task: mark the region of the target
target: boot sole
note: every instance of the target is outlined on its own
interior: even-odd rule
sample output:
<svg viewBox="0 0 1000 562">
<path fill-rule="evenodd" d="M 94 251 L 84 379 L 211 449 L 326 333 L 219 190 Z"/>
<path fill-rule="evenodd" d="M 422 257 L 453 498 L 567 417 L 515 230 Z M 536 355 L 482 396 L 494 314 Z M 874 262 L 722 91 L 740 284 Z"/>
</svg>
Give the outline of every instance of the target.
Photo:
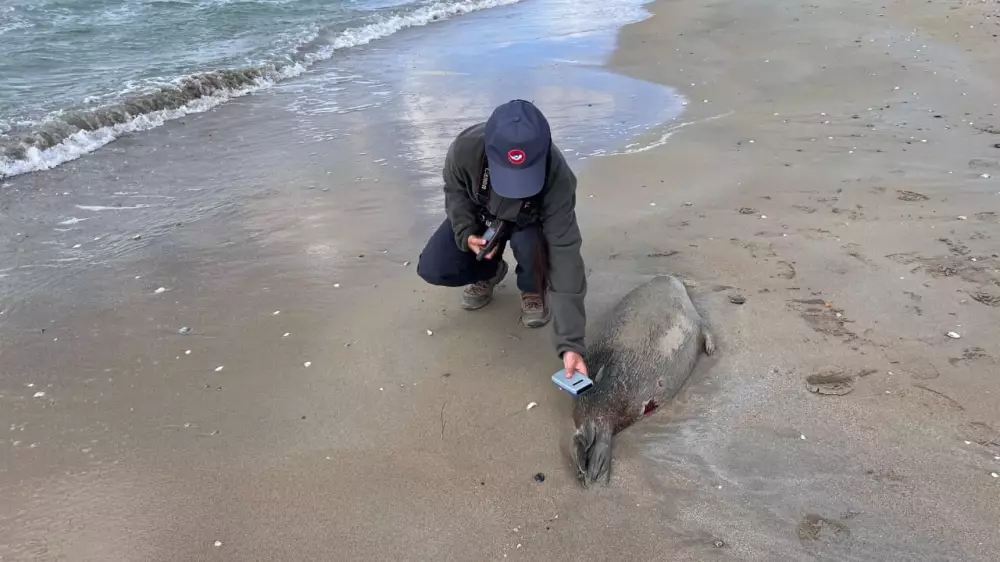
<svg viewBox="0 0 1000 562">
<path fill-rule="evenodd" d="M 546 325 L 550 322 L 551 318 L 551 311 L 548 311 L 544 317 L 540 319 L 527 322 L 525 321 L 523 315 L 519 320 L 522 326 L 526 328 L 533 329 L 542 327 Z"/>
</svg>

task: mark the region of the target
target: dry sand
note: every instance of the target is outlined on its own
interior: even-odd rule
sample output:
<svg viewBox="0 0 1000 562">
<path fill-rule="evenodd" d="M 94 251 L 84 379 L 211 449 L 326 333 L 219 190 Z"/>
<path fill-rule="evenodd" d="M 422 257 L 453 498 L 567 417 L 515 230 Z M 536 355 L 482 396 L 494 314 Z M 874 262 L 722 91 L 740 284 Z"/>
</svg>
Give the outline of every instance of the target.
<svg viewBox="0 0 1000 562">
<path fill-rule="evenodd" d="M 31 302 L 37 325 L 6 334 L 1 356 L 21 394 L 0 396 L 0 419 L 14 434 L 3 454 L 0 560 L 996 560 L 1000 555 L 1000 459 L 998 311 L 1000 302 L 1000 116 L 996 115 L 1000 56 L 995 2 L 793 2 L 673 0 L 651 4 L 654 17 L 625 29 L 610 66 L 629 75 L 681 88 L 691 102 L 683 117 L 640 140 L 665 142 L 646 151 L 590 159 L 580 175 L 579 215 L 583 226 L 593 319 L 634 285 L 659 272 L 689 277 L 720 341 L 720 358 L 704 364 L 678 402 L 621 435 L 611 487 L 582 492 L 568 467 L 571 401 L 547 380 L 557 366 L 546 333 L 518 329 L 515 292 L 507 285 L 492 306 L 473 315 L 458 310 L 458 293 L 425 286 L 412 271 L 424 234 L 401 241 L 385 233 L 405 211 L 394 207 L 360 217 L 342 211 L 345 203 L 302 194 L 256 204 L 239 233 L 220 221 L 205 221 L 189 239 L 181 232 L 164 252 L 117 267 L 151 280 L 141 289 L 105 284 L 118 305 L 96 311 L 51 296 Z M 829 368 L 854 377 L 847 395 L 812 394 L 805 377 Z M 47 383 L 44 374 L 59 370 L 79 375 Z M 734 292 L 747 298 L 742 306 L 728 302 Z M 195 240 L 223 240 L 212 248 Z"/>
</svg>

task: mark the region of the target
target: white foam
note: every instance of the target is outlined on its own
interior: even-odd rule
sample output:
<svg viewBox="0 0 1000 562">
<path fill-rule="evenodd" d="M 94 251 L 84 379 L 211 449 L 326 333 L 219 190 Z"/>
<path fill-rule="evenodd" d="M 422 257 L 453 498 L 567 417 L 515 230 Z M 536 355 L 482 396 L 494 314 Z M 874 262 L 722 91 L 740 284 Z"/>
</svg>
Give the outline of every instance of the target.
<svg viewBox="0 0 1000 562">
<path fill-rule="evenodd" d="M 648 151 L 663 145 L 678 131 L 687 126 L 727 117 L 735 112 L 731 111 L 724 114 L 721 114 L 690 122 L 685 122 L 669 126 L 665 132 L 658 139 L 651 143 L 644 145 L 639 145 L 635 143 L 628 145 L 625 150 L 600 154 L 594 154 L 594 156 L 607 156 L 636 154 Z"/>
<path fill-rule="evenodd" d="M 88 218 L 82 218 L 72 217 L 72 218 L 62 221 L 57 224 L 62 225 L 72 225 L 77 224 L 84 221 L 89 220 Z"/>
<path fill-rule="evenodd" d="M 140 205 L 128 206 L 100 206 L 78 205 L 75 206 L 79 209 L 89 211 L 123 210 L 148 208 L 153 205 L 139 204 Z"/>
<path fill-rule="evenodd" d="M 25 159 L 13 160 L 0 156 L 0 179 L 25 173 L 50 169 L 103 147 L 125 133 L 144 131 L 163 125 L 167 121 L 180 118 L 190 114 L 207 111 L 231 99 L 274 86 L 278 81 L 298 76 L 306 72 L 314 63 L 331 58 L 336 51 L 356 46 L 365 45 L 377 39 L 389 36 L 405 28 L 422 26 L 479 10 L 519 3 L 522 0 L 462 0 L 457 2 L 438 2 L 424 6 L 411 12 L 380 17 L 377 21 L 358 27 L 344 30 L 324 47 L 313 53 L 307 54 L 303 63 L 285 66 L 271 78 L 260 78 L 253 83 L 238 90 L 221 92 L 217 95 L 202 97 L 176 109 L 158 111 L 136 117 L 128 122 L 91 131 L 79 131 L 71 135 L 55 146 L 42 150 L 33 147 L 28 149 Z"/>
</svg>

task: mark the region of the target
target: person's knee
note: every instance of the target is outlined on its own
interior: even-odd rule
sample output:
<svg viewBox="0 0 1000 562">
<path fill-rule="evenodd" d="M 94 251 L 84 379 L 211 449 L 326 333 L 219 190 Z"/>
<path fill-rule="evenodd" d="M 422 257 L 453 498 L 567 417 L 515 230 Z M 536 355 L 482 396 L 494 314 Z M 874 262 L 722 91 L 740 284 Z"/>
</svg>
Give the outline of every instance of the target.
<svg viewBox="0 0 1000 562">
<path fill-rule="evenodd" d="M 444 286 L 448 285 L 448 276 L 441 266 L 439 258 L 438 260 L 434 255 L 429 256 L 425 253 L 418 258 L 417 268 L 417 275 L 426 282 L 431 285 Z"/>
</svg>

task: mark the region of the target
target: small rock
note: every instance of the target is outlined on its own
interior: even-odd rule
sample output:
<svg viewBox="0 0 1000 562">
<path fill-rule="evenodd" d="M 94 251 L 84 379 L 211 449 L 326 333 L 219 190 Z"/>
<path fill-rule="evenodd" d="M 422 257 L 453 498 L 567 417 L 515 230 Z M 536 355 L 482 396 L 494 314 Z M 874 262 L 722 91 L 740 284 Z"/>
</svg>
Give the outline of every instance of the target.
<svg viewBox="0 0 1000 562">
<path fill-rule="evenodd" d="M 181 334 L 189 334 L 191 331 L 191 329 L 192 328 L 184 326 L 186 327 L 182 327 L 177 331 Z"/>
<path fill-rule="evenodd" d="M 749 215 L 753 214 L 757 214 L 760 212 L 759 211 L 753 208 L 746 207 L 742 207 L 738 209 L 738 213 Z"/>
<path fill-rule="evenodd" d="M 539 472 L 534 475 L 534 480 L 539 483 L 545 482 L 544 481 L 546 477 L 544 473 Z"/>
<path fill-rule="evenodd" d="M 729 300 L 732 304 L 741 305 L 746 302 L 746 298 L 739 294 L 734 294 L 729 296 Z"/>
<path fill-rule="evenodd" d="M 954 339 L 958 339 L 961 338 L 961 335 L 955 332 L 951 331 L 946 333 L 947 337 Z"/>
</svg>

